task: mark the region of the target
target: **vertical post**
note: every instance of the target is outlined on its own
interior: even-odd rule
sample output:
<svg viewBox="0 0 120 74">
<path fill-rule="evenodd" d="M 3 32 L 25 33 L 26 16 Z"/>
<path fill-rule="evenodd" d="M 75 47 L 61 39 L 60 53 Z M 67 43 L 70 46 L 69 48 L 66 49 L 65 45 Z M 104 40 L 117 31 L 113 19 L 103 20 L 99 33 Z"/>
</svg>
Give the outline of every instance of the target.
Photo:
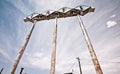
<svg viewBox="0 0 120 74">
<path fill-rule="evenodd" d="M 82 74 L 81 63 L 80 62 L 80 58 L 78 57 L 76 58 L 78 61 L 80 73 L 81 74 Z"/>
<path fill-rule="evenodd" d="M 20 74 L 22 74 L 24 68 L 21 68 Z"/>
<path fill-rule="evenodd" d="M 2 68 L 0 72 L 0 74 L 2 74 L 3 68 Z"/>
<path fill-rule="evenodd" d="M 52 49 L 51 62 L 50 74 L 55 74 L 55 70 L 56 58 L 56 49 L 57 37 L 57 16 L 55 19 L 55 24 L 53 36 Z"/>
<path fill-rule="evenodd" d="M 79 15 L 77 15 L 80 26 L 82 29 L 82 31 L 86 41 L 88 47 L 92 60 L 95 67 L 96 73 L 99 74 L 103 74 L 103 73 L 98 60 L 95 52 L 89 37 L 83 23 L 82 20 Z"/>
<path fill-rule="evenodd" d="M 17 67 L 22 56 L 28 43 L 30 38 L 35 26 L 36 22 L 36 20 L 33 24 L 33 25 L 29 33 L 26 38 L 25 42 L 21 48 L 17 56 L 15 61 L 14 62 L 12 66 L 9 74 L 14 74 L 15 71 Z"/>
</svg>

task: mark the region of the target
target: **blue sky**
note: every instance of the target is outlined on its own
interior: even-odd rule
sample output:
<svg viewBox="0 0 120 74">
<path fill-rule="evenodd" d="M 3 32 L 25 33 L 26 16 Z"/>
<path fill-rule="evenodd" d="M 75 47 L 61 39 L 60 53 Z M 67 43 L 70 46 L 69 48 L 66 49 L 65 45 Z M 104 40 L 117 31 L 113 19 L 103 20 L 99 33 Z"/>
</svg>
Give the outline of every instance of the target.
<svg viewBox="0 0 120 74">
<path fill-rule="evenodd" d="M 56 10 L 57 10 L 63 7 L 75 7 L 79 5 L 87 5 L 95 7 L 95 11 L 94 13 L 90 13 L 82 17 L 84 23 L 89 35 L 94 48 L 101 65 L 104 74 L 119 74 L 120 72 L 120 53 L 119 55 L 120 49 L 120 15 L 120 9 L 119 4 L 120 6 L 120 0 L 0 0 L 0 70 L 3 66 L 3 69 L 4 67 L 3 74 L 8 74 L 11 67 L 14 61 L 19 50 L 24 42 L 25 38 L 29 31 L 32 23 L 28 22 L 26 23 L 23 21 L 24 17 L 25 17 L 35 12 L 41 13 L 49 9 Z M 73 69 L 75 74 L 78 74 L 79 72 L 78 66 L 76 58 L 77 56 L 81 58 L 82 69 L 84 74 L 96 74 L 87 46 L 77 19 L 77 17 L 70 17 L 68 18 L 63 18 L 58 20 L 58 28 L 57 51 L 56 70 L 56 74 L 62 74 L 66 72 L 70 72 L 72 68 Z M 54 20 L 49 20 L 38 22 L 34 30 L 29 43 L 19 64 L 15 74 L 19 73 L 21 67 L 24 67 L 24 73 L 33 74 L 49 74 L 51 56 L 53 29 L 55 20 L 53 19 Z"/>
</svg>

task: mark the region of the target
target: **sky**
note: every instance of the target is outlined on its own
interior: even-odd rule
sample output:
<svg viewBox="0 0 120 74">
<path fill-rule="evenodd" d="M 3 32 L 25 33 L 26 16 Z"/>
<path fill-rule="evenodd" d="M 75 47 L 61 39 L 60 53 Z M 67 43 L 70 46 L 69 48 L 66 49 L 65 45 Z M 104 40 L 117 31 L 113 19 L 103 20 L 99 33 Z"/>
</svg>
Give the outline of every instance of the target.
<svg viewBox="0 0 120 74">
<path fill-rule="evenodd" d="M 73 8 L 79 5 L 86 5 L 91 6 L 95 8 L 95 12 L 89 13 L 84 16 L 81 16 L 81 17 L 86 28 L 89 36 L 92 43 L 100 64 L 103 72 L 105 74 L 119 74 L 120 72 L 120 40 L 120 8 L 120 0 L 0 0 L 0 69 L 4 68 L 2 74 L 9 74 L 9 72 L 14 61 L 18 53 L 20 48 L 21 48 L 30 29 L 33 23 L 29 22 L 24 22 L 24 18 L 29 15 L 35 12 L 40 13 L 50 9 L 53 10 L 57 10 L 63 7 L 69 7 Z M 64 74 L 64 73 L 73 71 L 74 74 L 79 74 L 78 61 L 77 63 L 76 57 L 80 57 L 80 60 L 83 74 L 96 74 L 93 63 L 92 63 L 90 55 L 81 29 L 79 25 L 77 17 L 73 17 L 65 18 L 58 19 L 57 47 L 56 52 L 56 74 Z M 21 68 L 24 67 L 24 71 L 22 72 L 29 74 L 49 74 L 50 70 L 51 58 L 52 40 L 54 28 L 55 21 L 53 18 L 52 20 L 48 20 L 37 22 L 36 25 L 29 42 L 22 57 L 16 70 L 15 74 L 19 73 Z"/>
</svg>

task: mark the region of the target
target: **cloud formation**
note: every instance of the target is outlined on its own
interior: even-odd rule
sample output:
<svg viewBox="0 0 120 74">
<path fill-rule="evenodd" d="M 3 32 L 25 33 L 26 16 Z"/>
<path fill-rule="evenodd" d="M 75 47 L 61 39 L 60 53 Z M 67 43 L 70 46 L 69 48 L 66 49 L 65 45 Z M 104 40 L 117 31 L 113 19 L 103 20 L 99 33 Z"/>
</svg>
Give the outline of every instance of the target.
<svg viewBox="0 0 120 74">
<path fill-rule="evenodd" d="M 114 13 L 111 17 L 110 15 L 111 18 L 115 18 L 116 16 Z"/>
<path fill-rule="evenodd" d="M 2 49 L 0 47 L 0 54 L 1 54 L 7 59 L 11 61 L 11 59 L 8 53 L 7 53 Z"/>
<path fill-rule="evenodd" d="M 110 28 L 116 25 L 118 23 L 116 21 L 110 20 L 109 21 L 108 20 L 106 24 L 107 28 Z"/>
</svg>

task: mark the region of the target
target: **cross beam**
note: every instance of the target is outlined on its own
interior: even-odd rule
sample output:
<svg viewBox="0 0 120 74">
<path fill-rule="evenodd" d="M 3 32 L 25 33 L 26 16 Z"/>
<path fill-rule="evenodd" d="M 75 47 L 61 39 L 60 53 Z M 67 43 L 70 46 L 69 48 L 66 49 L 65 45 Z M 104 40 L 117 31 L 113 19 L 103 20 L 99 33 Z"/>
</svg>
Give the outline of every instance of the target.
<svg viewBox="0 0 120 74">
<path fill-rule="evenodd" d="M 79 15 L 83 16 L 88 13 L 90 12 L 94 12 L 95 8 L 89 6 L 81 5 L 79 6 L 78 6 L 74 8 L 72 8 L 64 7 L 56 11 L 49 10 L 41 14 L 37 13 L 34 13 L 29 16 L 24 18 L 25 23 L 26 22 L 30 22 L 39 21 L 46 20 L 55 19 L 56 17 L 59 18 L 63 18 L 75 16 Z"/>
</svg>

